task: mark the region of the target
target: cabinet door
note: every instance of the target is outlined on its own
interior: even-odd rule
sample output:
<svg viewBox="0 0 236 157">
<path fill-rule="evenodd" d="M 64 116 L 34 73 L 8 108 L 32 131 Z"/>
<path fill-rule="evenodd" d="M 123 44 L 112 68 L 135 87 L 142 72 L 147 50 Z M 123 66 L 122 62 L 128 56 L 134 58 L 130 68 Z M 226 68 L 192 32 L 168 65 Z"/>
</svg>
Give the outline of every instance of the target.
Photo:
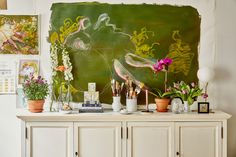
<svg viewBox="0 0 236 157">
<path fill-rule="evenodd" d="M 77 152 L 79 157 L 121 157 L 121 122 L 78 122 L 74 123 L 74 142 L 75 140 L 74 146 L 75 152 Z"/>
<path fill-rule="evenodd" d="M 172 122 L 128 122 L 127 147 L 127 149 L 128 157 L 173 157 L 174 155 L 174 123 Z"/>
<path fill-rule="evenodd" d="M 27 157 L 72 157 L 73 155 L 73 123 L 71 122 L 27 122 L 26 124 L 27 130 L 26 145 L 26 149 Z"/>
<path fill-rule="evenodd" d="M 181 123 L 176 123 L 176 142 L 176 151 L 179 152 L 181 157 L 221 157 L 221 141 L 222 143 L 221 136 L 221 123 L 219 122 L 185 122 Z"/>
</svg>

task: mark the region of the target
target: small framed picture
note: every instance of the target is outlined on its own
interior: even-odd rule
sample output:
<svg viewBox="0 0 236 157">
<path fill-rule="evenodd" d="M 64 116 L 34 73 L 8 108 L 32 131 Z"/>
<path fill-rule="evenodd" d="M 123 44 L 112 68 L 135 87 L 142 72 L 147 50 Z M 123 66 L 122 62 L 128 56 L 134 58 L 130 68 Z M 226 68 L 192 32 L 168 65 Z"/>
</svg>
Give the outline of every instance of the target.
<svg viewBox="0 0 236 157">
<path fill-rule="evenodd" d="M 96 90 L 96 83 L 95 83 L 91 82 L 93 83 L 88 83 L 88 91 L 91 92 L 95 92 Z"/>
<path fill-rule="evenodd" d="M 198 102 L 198 113 L 209 113 L 209 102 Z"/>
<path fill-rule="evenodd" d="M 37 59 L 21 59 L 19 62 L 18 78 L 18 84 L 23 84 L 25 76 L 29 76 L 31 73 L 34 77 L 38 77 L 39 73 L 39 60 Z"/>
</svg>

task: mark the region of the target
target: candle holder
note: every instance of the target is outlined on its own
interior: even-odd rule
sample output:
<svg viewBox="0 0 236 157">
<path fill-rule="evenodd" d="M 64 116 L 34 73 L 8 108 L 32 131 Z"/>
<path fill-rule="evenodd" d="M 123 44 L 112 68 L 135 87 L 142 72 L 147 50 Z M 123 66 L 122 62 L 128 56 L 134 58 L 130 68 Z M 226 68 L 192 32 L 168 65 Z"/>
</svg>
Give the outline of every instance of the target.
<svg viewBox="0 0 236 157">
<path fill-rule="evenodd" d="M 152 113 L 154 112 L 149 110 L 148 101 L 148 90 L 145 90 L 146 96 L 146 109 L 140 112 Z"/>
</svg>

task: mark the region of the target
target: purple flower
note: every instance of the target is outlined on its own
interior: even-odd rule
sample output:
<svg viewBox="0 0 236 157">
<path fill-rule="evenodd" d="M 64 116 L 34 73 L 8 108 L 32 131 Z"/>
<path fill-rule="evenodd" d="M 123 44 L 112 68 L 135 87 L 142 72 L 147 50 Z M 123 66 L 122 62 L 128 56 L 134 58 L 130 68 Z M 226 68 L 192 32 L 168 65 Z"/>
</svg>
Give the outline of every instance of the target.
<svg viewBox="0 0 236 157">
<path fill-rule="evenodd" d="M 171 90 L 171 87 L 170 87 L 165 90 L 168 92 L 172 91 Z"/>
<path fill-rule="evenodd" d="M 26 87 L 30 85 L 30 82 L 26 82 L 25 85 Z"/>
<path fill-rule="evenodd" d="M 29 76 L 28 76 L 31 81 L 32 79 L 33 81 L 34 77 L 33 73 L 30 73 Z"/>
<path fill-rule="evenodd" d="M 44 84 L 44 81 L 42 80 L 38 80 L 39 85 L 40 84 Z"/>
<path fill-rule="evenodd" d="M 153 63 L 153 67 L 155 71 L 158 69 L 158 62 L 154 64 Z"/>
<path fill-rule="evenodd" d="M 191 84 L 192 87 L 195 87 L 196 84 L 193 82 Z"/>
<path fill-rule="evenodd" d="M 203 93 L 202 96 L 204 99 L 208 98 L 208 94 L 207 93 Z"/>
<path fill-rule="evenodd" d="M 162 71 L 163 70 L 163 66 L 159 65 L 157 68 L 157 71 Z"/>
<path fill-rule="evenodd" d="M 162 59 L 157 63 L 160 65 L 164 65 L 165 64 L 164 59 Z"/>
<path fill-rule="evenodd" d="M 179 89 L 179 87 L 180 87 L 178 83 L 174 83 L 174 88 Z"/>
<path fill-rule="evenodd" d="M 172 64 L 172 59 L 170 58 L 164 58 L 163 60 L 164 64 L 168 66 L 168 65 Z"/>
<path fill-rule="evenodd" d="M 168 67 L 166 66 L 168 66 L 172 63 L 172 59 L 170 58 L 163 58 L 165 59 L 161 59 L 158 63 L 158 60 L 153 66 L 153 67 L 155 71 L 156 72 L 162 71 L 165 67 L 167 70 Z"/>
<path fill-rule="evenodd" d="M 182 94 L 187 94 L 188 93 L 187 90 L 182 90 Z"/>
<path fill-rule="evenodd" d="M 163 70 L 163 66 L 159 63 L 161 62 L 157 62 L 157 63 L 153 65 L 153 67 L 156 73 L 157 72 L 162 71 Z"/>
</svg>

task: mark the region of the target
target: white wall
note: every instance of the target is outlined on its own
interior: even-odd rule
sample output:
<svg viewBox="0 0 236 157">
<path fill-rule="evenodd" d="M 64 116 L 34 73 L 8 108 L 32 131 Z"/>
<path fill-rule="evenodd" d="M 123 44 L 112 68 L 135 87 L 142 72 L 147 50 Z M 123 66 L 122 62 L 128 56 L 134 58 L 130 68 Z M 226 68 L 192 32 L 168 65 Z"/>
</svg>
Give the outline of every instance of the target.
<svg viewBox="0 0 236 157">
<path fill-rule="evenodd" d="M 99 2 L 120 3 L 146 3 L 190 5 L 198 9 L 202 19 L 201 24 L 201 32 L 199 62 L 201 67 L 205 65 L 216 68 L 216 76 L 214 81 L 210 85 L 209 90 L 211 105 L 222 109 L 235 116 L 229 121 L 229 153 L 228 157 L 236 157 L 236 152 L 235 148 L 236 142 L 236 127 L 232 124 L 236 122 L 236 105 L 234 105 L 236 98 L 234 94 L 236 87 L 236 70 L 234 70 L 235 64 L 236 64 L 233 59 L 236 58 L 236 53 L 234 52 L 236 49 L 236 21 L 234 17 L 236 14 L 236 1 L 234 0 L 220 1 L 222 0 L 216 0 L 216 8 L 215 5 L 215 0 L 157 0 L 103 0 Z M 48 34 L 50 14 L 50 7 L 53 2 L 63 2 L 63 0 L 8 0 L 8 11 L 0 11 L 0 13 L 19 14 L 32 14 L 36 13 L 41 15 L 41 72 L 46 78 L 50 78 L 49 45 L 46 40 Z M 0 153 L 0 157 L 20 157 L 20 146 L 19 137 L 20 135 L 19 122 L 15 117 L 15 96 L 0 96 Z M 0 59 L 11 59 L 16 60 L 22 56 L 0 56 Z M 75 2 L 84 1 L 86 0 L 64 0 L 64 2 Z"/>
<path fill-rule="evenodd" d="M 21 137 L 20 128 L 20 120 L 16 118 L 15 114 L 16 112 L 16 95 L 0 95 L 0 157 L 20 157 L 21 151 L 21 146 L 20 135 Z M 8 0 L 8 10 L 0 10 L 0 14 L 12 14 L 21 15 L 34 14 L 35 12 L 35 2 L 31 0 Z M 13 62 L 17 61 L 20 58 L 25 56 L 0 55 L 0 60 L 9 60 Z"/>
<path fill-rule="evenodd" d="M 15 114 L 16 112 L 16 95 L 0 95 L 0 157 L 20 157 L 21 151 L 20 136 L 21 138 L 20 120 L 16 118 Z M 35 2 L 31 0 L 8 0 L 8 10 L 0 10 L 0 14 L 16 14 L 14 15 L 34 14 L 35 12 Z M 23 57 L 24 56 L 8 55 L 0 55 L 0 60 L 6 60 L 14 62 Z"/>
<path fill-rule="evenodd" d="M 236 16 L 235 18 L 236 12 L 236 0 L 226 0 L 228 1 L 217 0 L 216 25 L 217 31 L 216 35 L 217 39 L 217 50 L 216 79 L 215 84 L 217 87 L 215 93 L 217 93 L 216 97 L 217 101 L 217 106 L 224 111 L 229 113 L 234 116 L 229 120 L 228 125 L 228 134 L 229 132 L 228 139 L 228 157 L 235 157 L 236 155 L 236 115 Z"/>
</svg>

